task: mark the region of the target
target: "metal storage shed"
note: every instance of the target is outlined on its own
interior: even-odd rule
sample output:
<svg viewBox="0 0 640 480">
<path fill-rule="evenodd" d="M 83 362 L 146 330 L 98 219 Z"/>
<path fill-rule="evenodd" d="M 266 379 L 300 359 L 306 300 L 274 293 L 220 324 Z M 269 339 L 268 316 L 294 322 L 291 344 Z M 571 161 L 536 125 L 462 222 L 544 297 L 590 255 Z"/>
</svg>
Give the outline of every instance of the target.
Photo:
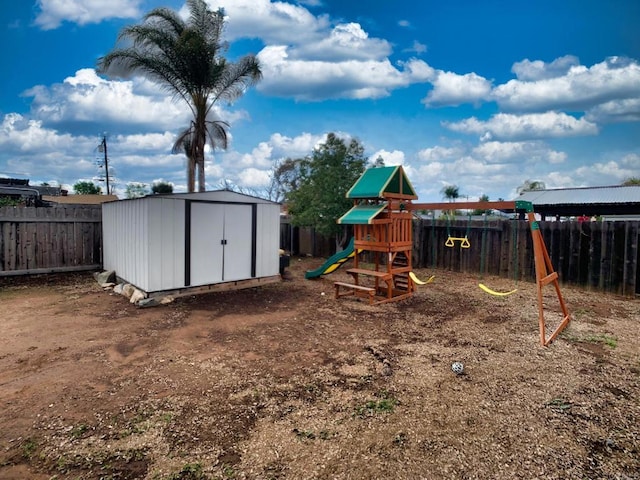
<svg viewBox="0 0 640 480">
<path fill-rule="evenodd" d="M 199 288 L 205 290 L 243 288 L 280 281 L 279 268 L 279 204 L 254 197 L 224 190 L 207 192 L 148 196 L 140 198 L 107 203 L 102 205 L 103 231 L 103 265 L 106 270 L 115 270 L 117 276 L 147 293 L 171 291 L 177 293 L 197 287 L 217 285 L 222 288 Z"/>
</svg>

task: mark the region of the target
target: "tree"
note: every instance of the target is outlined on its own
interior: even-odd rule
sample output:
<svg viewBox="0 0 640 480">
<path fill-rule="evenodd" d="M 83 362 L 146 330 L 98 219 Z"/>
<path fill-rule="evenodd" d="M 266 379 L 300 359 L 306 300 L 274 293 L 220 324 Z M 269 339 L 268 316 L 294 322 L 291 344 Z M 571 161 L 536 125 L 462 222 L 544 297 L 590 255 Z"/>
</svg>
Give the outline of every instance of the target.
<svg viewBox="0 0 640 480">
<path fill-rule="evenodd" d="M 452 202 L 459 198 L 460 197 L 459 188 L 458 186 L 454 185 L 447 185 L 441 189 L 441 193 L 448 201 Z"/>
<path fill-rule="evenodd" d="M 373 164 L 373 168 L 385 167 L 385 162 L 383 157 L 379 155 L 376 159 Z"/>
<path fill-rule="evenodd" d="M 493 211 L 490 209 L 476 209 L 471 213 L 474 215 L 478 215 L 489 214 Z M 479 201 L 482 202 L 488 202 L 490 197 L 486 194 L 484 194 L 479 197 Z"/>
<path fill-rule="evenodd" d="M 622 184 L 622 186 L 629 186 L 640 185 L 640 177 L 628 177 Z"/>
<path fill-rule="evenodd" d="M 338 236 L 342 231 L 342 227 L 335 221 L 352 207 L 352 202 L 345 197 L 346 193 L 365 170 L 367 160 L 364 154 L 364 148 L 358 140 L 352 138 L 348 143 L 333 133 L 329 133 L 325 142 L 317 147 L 309 158 L 297 160 L 300 177 L 297 189 L 289 191 L 285 198 L 288 203 L 293 225 L 300 226 L 313 226 L 320 233 L 327 236 L 335 236 L 337 244 L 343 244 L 346 238 Z"/>
<path fill-rule="evenodd" d="M 80 195 L 97 194 L 101 194 L 101 187 L 96 185 L 92 182 L 88 181 L 78 181 L 72 186 L 76 194 Z"/>
<path fill-rule="evenodd" d="M 527 191 L 534 191 L 547 189 L 545 183 L 541 181 L 533 181 L 528 179 L 523 182 L 523 184 L 517 188 L 517 193 L 520 194 Z"/>
<path fill-rule="evenodd" d="M 173 184 L 166 182 L 163 181 L 153 182 L 151 190 L 153 194 L 169 194 L 173 193 Z"/>
<path fill-rule="evenodd" d="M 127 199 L 139 198 L 149 194 L 146 184 L 142 183 L 135 182 L 131 182 L 127 184 L 125 191 L 125 195 Z"/>
<path fill-rule="evenodd" d="M 304 161 L 309 159 L 294 159 L 288 158 L 274 165 L 271 174 L 271 180 L 267 194 L 268 198 L 276 202 L 283 202 L 289 193 L 298 189 L 301 181 L 301 166 Z"/>
<path fill-rule="evenodd" d="M 234 62 L 227 61 L 223 55 L 229 47 L 222 39 L 225 21 L 224 10 L 211 11 L 204 0 L 185 0 L 190 14 L 186 21 L 175 11 L 164 7 L 154 9 L 145 15 L 140 24 L 125 27 L 120 33 L 118 39 L 124 46 L 116 48 L 98 61 L 99 71 L 106 73 L 115 68 L 130 74 L 141 74 L 158 83 L 177 98 L 182 99 L 190 108 L 192 115 L 191 123 L 178 135 L 174 145 L 174 151 L 185 151 L 187 155 L 188 192 L 195 191 L 195 172 L 197 176 L 199 191 L 205 191 L 205 146 L 208 141 L 212 149 L 227 147 L 227 132 L 228 124 L 214 117 L 213 108 L 217 102 L 222 101 L 230 103 L 241 96 L 248 88 L 258 82 L 262 75 L 259 63 L 254 55 L 247 55 Z"/>
</svg>

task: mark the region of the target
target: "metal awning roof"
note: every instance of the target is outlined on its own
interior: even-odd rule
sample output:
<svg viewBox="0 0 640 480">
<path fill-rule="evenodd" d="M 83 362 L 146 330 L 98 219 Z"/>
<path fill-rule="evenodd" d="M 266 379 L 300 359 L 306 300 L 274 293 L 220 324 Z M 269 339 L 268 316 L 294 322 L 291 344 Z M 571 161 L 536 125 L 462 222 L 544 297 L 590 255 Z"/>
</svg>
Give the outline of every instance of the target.
<svg viewBox="0 0 640 480">
<path fill-rule="evenodd" d="M 640 213 L 640 186 L 635 185 L 631 186 L 586 187 L 527 191 L 522 193 L 516 200 L 526 200 L 533 203 L 535 211 L 542 214 L 570 216 L 575 215 L 627 215 Z"/>
<path fill-rule="evenodd" d="M 386 204 L 379 204 L 377 205 L 357 205 L 350 209 L 348 212 L 338 219 L 337 224 L 370 224 L 375 217 L 386 208 Z"/>
</svg>

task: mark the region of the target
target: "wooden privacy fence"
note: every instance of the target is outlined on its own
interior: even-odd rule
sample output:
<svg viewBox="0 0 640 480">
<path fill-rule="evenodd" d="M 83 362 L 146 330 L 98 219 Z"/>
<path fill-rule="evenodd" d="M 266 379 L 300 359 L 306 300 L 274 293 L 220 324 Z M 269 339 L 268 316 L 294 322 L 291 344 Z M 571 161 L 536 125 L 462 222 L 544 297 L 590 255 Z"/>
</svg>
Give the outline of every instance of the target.
<svg viewBox="0 0 640 480">
<path fill-rule="evenodd" d="M 520 220 L 452 221 L 422 219 L 414 221 L 414 231 L 413 266 L 419 268 L 439 268 L 475 274 L 480 277 L 484 274 L 494 275 L 521 280 L 535 280 L 535 271 L 532 239 L 528 222 Z M 624 222 L 539 222 L 540 229 L 555 270 L 562 282 L 627 296 L 640 294 L 640 257 L 638 248 L 640 221 Z M 449 236 L 456 237 L 468 237 L 469 248 L 461 248 L 459 241 L 452 248 L 445 245 Z"/>
<path fill-rule="evenodd" d="M 51 207 L 0 207 L 0 276 L 59 272 L 96 269 L 101 266 L 102 218 L 101 205 L 66 205 Z"/>
</svg>

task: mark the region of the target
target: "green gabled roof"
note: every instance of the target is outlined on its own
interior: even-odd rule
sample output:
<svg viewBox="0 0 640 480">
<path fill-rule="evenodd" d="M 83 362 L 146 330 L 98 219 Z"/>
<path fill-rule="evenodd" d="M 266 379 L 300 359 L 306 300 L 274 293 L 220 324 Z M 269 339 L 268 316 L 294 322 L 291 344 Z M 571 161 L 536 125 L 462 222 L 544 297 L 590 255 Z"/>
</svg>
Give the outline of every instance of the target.
<svg viewBox="0 0 640 480">
<path fill-rule="evenodd" d="M 347 193 L 346 197 L 351 199 L 368 198 L 384 198 L 385 194 L 389 196 L 398 195 L 403 195 L 403 198 L 417 198 L 415 191 L 400 165 L 393 167 L 387 167 L 371 168 L 365 171 Z"/>
<path fill-rule="evenodd" d="M 337 224 L 370 224 L 373 219 L 382 211 L 386 208 L 386 204 L 382 204 L 380 205 L 357 205 L 353 207 L 345 214 L 337 220 Z"/>
</svg>

